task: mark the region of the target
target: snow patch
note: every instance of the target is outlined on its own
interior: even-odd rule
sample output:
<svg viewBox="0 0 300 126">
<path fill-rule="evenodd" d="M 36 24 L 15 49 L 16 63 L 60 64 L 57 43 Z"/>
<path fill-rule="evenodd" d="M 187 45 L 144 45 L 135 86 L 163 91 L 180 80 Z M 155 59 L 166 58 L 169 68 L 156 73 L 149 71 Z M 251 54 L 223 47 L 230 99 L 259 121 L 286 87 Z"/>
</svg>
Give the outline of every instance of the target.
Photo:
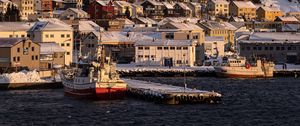
<svg viewBox="0 0 300 126">
<path fill-rule="evenodd" d="M 35 70 L 31 71 L 21 71 L 16 73 L 16 72 L 8 74 L 4 74 L 0 75 L 0 83 L 26 83 L 43 82 L 48 82 L 48 81 L 41 79 L 38 72 Z"/>
</svg>

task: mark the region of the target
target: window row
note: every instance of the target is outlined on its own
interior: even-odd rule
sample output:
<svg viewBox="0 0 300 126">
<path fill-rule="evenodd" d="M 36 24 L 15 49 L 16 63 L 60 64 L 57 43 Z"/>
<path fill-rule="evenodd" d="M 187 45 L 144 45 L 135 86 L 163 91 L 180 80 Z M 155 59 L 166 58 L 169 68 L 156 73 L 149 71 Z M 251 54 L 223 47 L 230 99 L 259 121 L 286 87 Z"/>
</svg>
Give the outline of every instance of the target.
<svg viewBox="0 0 300 126">
<path fill-rule="evenodd" d="M 61 47 L 67 46 L 68 48 L 70 45 L 70 43 L 61 43 Z"/>
<path fill-rule="evenodd" d="M 256 46 L 252 47 L 246 46 L 248 47 L 241 47 L 241 50 L 272 50 L 270 51 L 275 50 L 297 50 L 297 47 L 295 46 L 287 46 L 289 47 L 282 46 L 278 46 L 274 47 L 270 46 L 271 47 L 265 46 L 266 47 Z M 300 46 L 299 49 L 300 51 Z"/>
<path fill-rule="evenodd" d="M 157 50 L 163 50 L 161 49 L 168 50 L 176 50 L 174 49 L 179 50 L 188 50 L 188 47 L 157 47 Z M 149 47 L 138 47 L 138 50 L 144 50 L 142 49 L 146 50 L 149 50 L 151 48 Z"/>
<path fill-rule="evenodd" d="M 50 34 L 49 36 L 49 34 L 45 34 L 46 39 L 47 38 L 51 37 L 49 38 L 54 38 L 56 36 L 54 34 Z M 70 34 L 61 34 L 61 38 L 70 38 Z"/>
<path fill-rule="evenodd" d="M 9 38 L 14 38 L 12 37 L 18 38 L 19 37 L 23 38 L 26 37 L 30 37 L 30 35 L 28 33 L 27 35 L 21 34 L 23 35 L 18 36 L 20 35 L 9 35 Z"/>
</svg>

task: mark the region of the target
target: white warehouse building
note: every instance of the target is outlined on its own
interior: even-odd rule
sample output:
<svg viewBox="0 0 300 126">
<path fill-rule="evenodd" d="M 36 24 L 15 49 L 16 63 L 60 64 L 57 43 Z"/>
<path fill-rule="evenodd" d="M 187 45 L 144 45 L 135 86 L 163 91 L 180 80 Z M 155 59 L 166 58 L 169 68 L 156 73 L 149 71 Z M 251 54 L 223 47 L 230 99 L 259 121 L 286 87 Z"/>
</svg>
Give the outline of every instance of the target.
<svg viewBox="0 0 300 126">
<path fill-rule="evenodd" d="M 159 66 L 180 66 L 185 65 L 190 66 L 194 66 L 195 62 L 196 49 L 196 45 L 197 41 L 195 40 L 179 40 L 159 39 L 155 39 L 151 40 L 142 40 L 136 41 L 135 46 L 135 61 L 137 65 Z"/>
</svg>

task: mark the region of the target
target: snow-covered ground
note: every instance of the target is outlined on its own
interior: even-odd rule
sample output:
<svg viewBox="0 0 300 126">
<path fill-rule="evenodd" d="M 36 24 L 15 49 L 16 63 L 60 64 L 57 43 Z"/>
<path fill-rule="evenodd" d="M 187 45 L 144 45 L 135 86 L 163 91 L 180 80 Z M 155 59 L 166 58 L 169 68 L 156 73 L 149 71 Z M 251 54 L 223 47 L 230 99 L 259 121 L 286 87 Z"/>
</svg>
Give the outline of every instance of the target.
<svg viewBox="0 0 300 126">
<path fill-rule="evenodd" d="M 3 83 L 26 83 L 43 82 L 50 82 L 50 80 L 47 80 L 41 79 L 38 72 L 34 70 L 35 71 L 21 71 L 16 73 L 4 74 L 0 75 L 0 84 Z"/>
<path fill-rule="evenodd" d="M 294 70 L 299 71 L 300 71 L 300 65 L 290 64 L 286 64 L 286 69 L 283 69 L 283 65 L 275 65 L 275 70 L 278 71 L 284 70 L 291 71 L 296 71 Z"/>
<path fill-rule="evenodd" d="M 170 68 L 169 67 L 161 66 L 137 66 L 134 64 L 117 64 L 117 71 L 124 72 L 136 72 L 141 71 L 139 72 L 146 71 L 152 71 L 167 72 L 171 72 L 169 71 L 176 72 L 182 72 L 187 71 L 185 72 L 192 71 L 198 71 L 209 72 L 214 71 L 214 68 L 211 66 L 206 66 L 184 67 L 176 67 L 174 66 Z"/>
<path fill-rule="evenodd" d="M 289 12 L 299 12 L 300 10 L 300 4 L 298 0 L 291 0 L 291 2 L 288 1 L 290 0 L 261 0 L 262 4 L 265 4 L 267 6 L 271 6 L 269 5 L 275 6 L 281 8 L 279 9 L 286 13 Z"/>
</svg>

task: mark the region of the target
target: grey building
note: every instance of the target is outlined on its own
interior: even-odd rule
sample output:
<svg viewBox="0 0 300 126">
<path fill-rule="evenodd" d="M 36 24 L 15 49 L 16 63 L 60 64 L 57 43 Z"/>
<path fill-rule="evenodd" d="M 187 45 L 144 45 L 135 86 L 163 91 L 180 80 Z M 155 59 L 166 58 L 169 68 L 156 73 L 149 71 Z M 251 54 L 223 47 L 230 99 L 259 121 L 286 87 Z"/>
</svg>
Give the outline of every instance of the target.
<svg viewBox="0 0 300 126">
<path fill-rule="evenodd" d="M 240 55 L 250 58 L 254 56 L 268 59 L 273 61 L 276 63 L 300 63 L 300 33 L 284 32 L 260 32 L 251 34 L 248 38 L 247 38 L 238 42 Z"/>
</svg>

